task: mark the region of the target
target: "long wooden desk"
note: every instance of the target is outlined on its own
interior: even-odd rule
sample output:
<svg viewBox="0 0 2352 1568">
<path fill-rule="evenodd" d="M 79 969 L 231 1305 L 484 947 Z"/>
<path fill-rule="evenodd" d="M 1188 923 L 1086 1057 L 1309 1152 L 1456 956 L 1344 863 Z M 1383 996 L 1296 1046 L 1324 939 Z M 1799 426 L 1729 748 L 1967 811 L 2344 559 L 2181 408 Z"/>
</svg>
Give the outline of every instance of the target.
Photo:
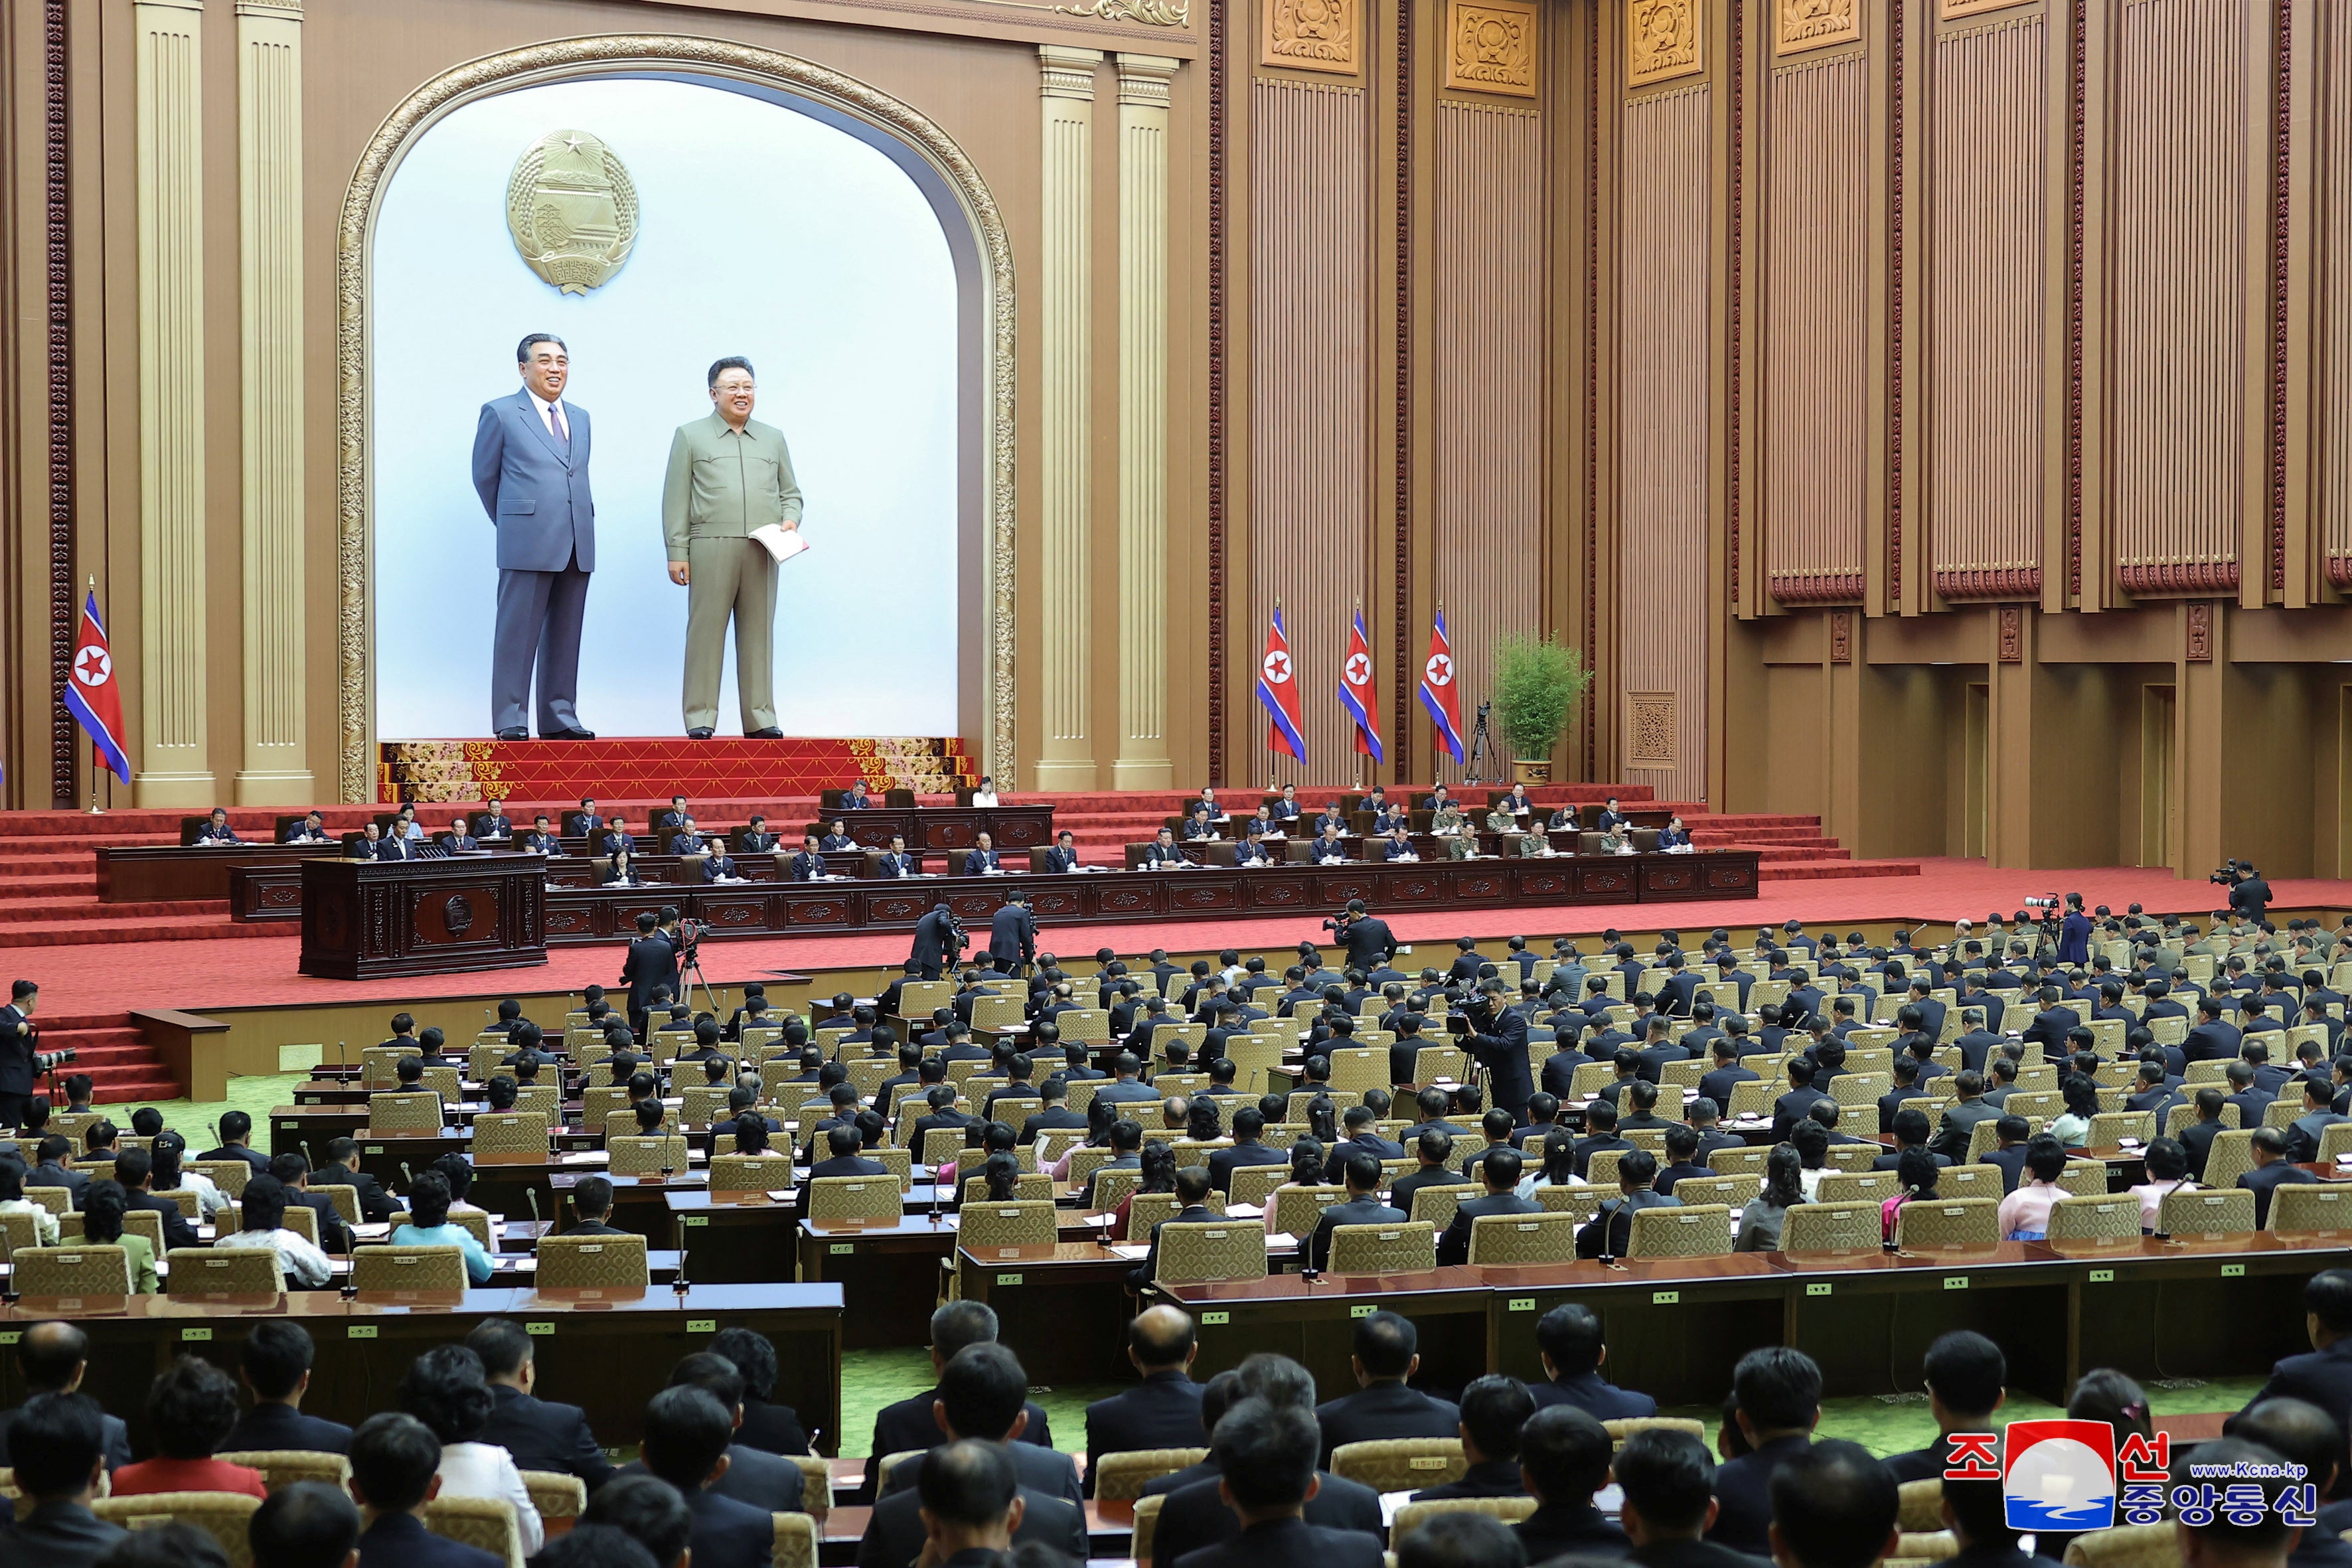
<svg viewBox="0 0 2352 1568">
<path fill-rule="evenodd" d="M 1613 1378 L 1674 1405 L 1717 1400 L 1739 1355 L 1762 1344 L 1792 1344 L 1821 1363 L 1830 1394 L 1915 1392 L 1921 1355 L 1939 1333 L 1968 1327 L 1994 1338 L 2010 1356 L 2011 1384 L 2059 1403 L 2086 1365 L 2112 1365 L 2137 1376 L 2254 1374 L 2306 1348 L 2300 1288 L 2313 1274 L 2352 1262 L 2352 1238 L 2302 1238 L 2257 1234 L 2090 1246 L 2008 1243 L 1977 1253 L 1891 1255 L 1876 1251 L 1792 1257 L 1777 1253 L 1507 1268 L 1445 1268 L 1411 1276 L 1299 1278 L 1168 1286 L 1163 1293 L 1196 1314 L 1202 1350 L 1194 1374 L 1205 1378 L 1258 1350 L 1280 1350 L 1314 1369 L 1325 1393 L 1348 1387 L 1348 1323 L 1383 1307 L 1416 1318 L 1434 1381 L 1496 1372 L 1540 1377 L 1535 1326 L 1554 1305 L 1580 1300 L 1602 1318 Z M 1424 1318 L 1481 1315 L 1485 1333 L 1432 1333 Z"/>
<path fill-rule="evenodd" d="M 136 1452 L 153 1449 L 143 1413 L 149 1384 L 179 1353 L 203 1354 L 235 1376 L 248 1322 L 264 1318 L 289 1318 L 309 1330 L 317 1350 L 305 1410 L 352 1425 L 394 1404 L 396 1387 L 410 1361 L 425 1349 L 459 1340 L 482 1320 L 495 1315 L 520 1319 L 532 1335 L 541 1392 L 583 1406 L 600 1441 L 619 1445 L 637 1440 L 646 1402 L 666 1384 L 671 1367 L 723 1327 L 748 1326 L 770 1337 L 779 1352 L 778 1401 L 792 1405 L 828 1454 L 839 1448 L 842 1294 L 836 1285 L 695 1286 L 686 1293 L 511 1289 L 373 1296 L 349 1300 L 326 1290 L 205 1300 L 162 1296 L 22 1300 L 0 1310 L 0 1345 L 12 1344 L 32 1324 L 62 1317 L 78 1322 L 93 1341 L 84 1388 L 130 1422 Z M 26 1396 L 14 1355 L 0 1356 L 0 1395 L 12 1406 Z"/>
<path fill-rule="evenodd" d="M 95 853 L 99 894 L 102 903 L 231 899 L 233 872 L 274 868 L 286 872 L 283 879 L 299 886 L 300 862 L 310 858 L 340 858 L 341 846 L 338 843 L 318 846 L 278 846 L 257 844 L 211 848 L 166 845 L 99 847 Z"/>
</svg>

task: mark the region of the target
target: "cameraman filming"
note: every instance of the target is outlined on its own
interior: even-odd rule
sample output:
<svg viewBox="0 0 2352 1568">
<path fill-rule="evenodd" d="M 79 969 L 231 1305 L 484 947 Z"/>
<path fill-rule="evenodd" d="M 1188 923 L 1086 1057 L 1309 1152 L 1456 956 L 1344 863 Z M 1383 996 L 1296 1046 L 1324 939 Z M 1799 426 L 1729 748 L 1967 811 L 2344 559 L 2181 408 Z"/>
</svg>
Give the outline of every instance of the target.
<svg viewBox="0 0 2352 1568">
<path fill-rule="evenodd" d="M 2265 918 L 2266 907 L 2273 896 L 2267 883 L 2252 862 L 2233 858 L 2211 875 L 2209 880 L 2228 889 L 2227 900 L 2231 911 L 2240 919 L 2252 923 L 2261 923 Z"/>
<path fill-rule="evenodd" d="M 1461 1042 L 1479 1065 L 1486 1068 L 1495 1106 L 1509 1112 L 1518 1126 L 1527 1123 L 1527 1107 L 1535 1090 L 1528 1048 L 1528 1025 L 1526 1015 L 1508 1009 L 1504 984 L 1496 977 L 1482 981 L 1465 1000 L 1463 1010 L 1471 1032 Z"/>
<path fill-rule="evenodd" d="M 945 966 L 957 959 L 966 943 L 965 933 L 945 902 L 940 902 L 920 919 L 915 930 L 907 967 L 925 982 L 940 979 Z"/>
<path fill-rule="evenodd" d="M 1398 946 L 1389 927 L 1382 920 L 1369 916 L 1362 900 L 1351 900 L 1340 916 L 1324 922 L 1324 929 L 1330 931 L 1346 952 L 1346 968 L 1367 974 L 1387 963 Z"/>
</svg>

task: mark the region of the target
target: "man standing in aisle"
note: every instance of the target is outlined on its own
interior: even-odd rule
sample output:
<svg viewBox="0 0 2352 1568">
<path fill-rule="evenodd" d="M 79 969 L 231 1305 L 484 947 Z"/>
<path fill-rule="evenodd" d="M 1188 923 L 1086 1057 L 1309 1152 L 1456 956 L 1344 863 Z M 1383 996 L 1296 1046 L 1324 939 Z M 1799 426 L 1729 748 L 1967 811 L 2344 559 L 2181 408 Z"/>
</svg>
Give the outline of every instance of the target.
<svg viewBox="0 0 2352 1568">
<path fill-rule="evenodd" d="M 713 413 L 677 430 L 664 490 L 663 524 L 670 579 L 689 590 L 683 704 L 688 738 L 706 741 L 714 735 L 728 621 L 733 617 L 741 721 L 747 738 L 781 739 L 772 694 L 772 635 L 777 563 L 753 532 L 766 525 L 796 531 L 803 507 L 782 433 L 750 418 L 756 399 L 752 367 L 746 358 L 732 356 L 716 361 L 708 376 Z"/>
<path fill-rule="evenodd" d="M 593 740 L 578 721 L 575 706 L 580 639 L 586 595 L 594 564 L 593 509 L 588 476 L 591 441 L 588 412 L 562 399 L 568 378 L 568 351 L 561 338 L 532 332 L 518 347 L 518 363 L 525 385 L 515 396 L 487 403 L 481 409 L 471 462 L 473 481 L 497 532 L 498 590 L 491 679 L 494 734 L 504 742 L 528 739 L 533 670 L 536 663 L 538 730 L 542 739 Z"/>
</svg>

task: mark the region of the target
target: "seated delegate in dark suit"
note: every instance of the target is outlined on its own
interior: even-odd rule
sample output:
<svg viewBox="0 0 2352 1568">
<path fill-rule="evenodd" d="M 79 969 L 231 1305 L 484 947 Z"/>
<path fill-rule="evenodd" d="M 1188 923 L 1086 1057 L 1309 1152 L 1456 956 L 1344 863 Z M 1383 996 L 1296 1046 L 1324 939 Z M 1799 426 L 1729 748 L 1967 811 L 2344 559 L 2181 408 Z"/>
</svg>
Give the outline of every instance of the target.
<svg viewBox="0 0 2352 1568">
<path fill-rule="evenodd" d="M 1517 1433 L 1518 1458 L 1528 1493 L 1538 1502 L 1534 1513 L 1510 1526 L 1532 1563 L 1562 1556 L 1618 1558 L 1631 1550 L 1625 1533 L 1593 1505 L 1593 1494 L 1610 1479 L 1611 1437 L 1600 1420 L 1578 1406 L 1563 1405 L 1539 1409 Z M 1675 1433 L 1685 1443 L 1696 1447 L 1703 1464 L 1706 1451 L 1689 1434 Z M 1700 1492 L 1701 1518 L 1707 1497 Z M 1734 1557 L 1734 1568 L 1747 1568 Z"/>
<path fill-rule="evenodd" d="M 369 1418 L 355 1431 L 350 1451 L 349 1490 L 373 1521 L 358 1537 L 358 1561 L 371 1568 L 501 1568 L 506 1559 L 428 1531 L 420 1514 L 436 1480 L 440 1462 L 440 1442 L 420 1420 L 403 1413 L 384 1412 Z"/>
<path fill-rule="evenodd" d="M 1201 1447 L 1209 1440 L 1202 1424 L 1202 1385 L 1192 1382 L 1188 1370 L 1197 1347 L 1192 1319 L 1181 1309 L 1162 1304 L 1146 1310 L 1128 1325 L 1128 1355 L 1142 1381 L 1119 1394 L 1089 1404 L 1087 1412 L 1087 1493 L 1093 1496 L 1099 1458 L 1106 1454 L 1176 1447 Z"/>
<path fill-rule="evenodd" d="M 931 1449 L 969 1436 L 997 1445 L 1012 1462 L 1026 1508 L 1013 1539 L 1016 1542 L 1034 1542 L 1084 1561 L 1086 1527 L 1075 1467 L 1066 1455 L 1016 1439 L 1024 1432 L 1026 1376 L 1012 1352 L 992 1342 L 967 1345 L 941 1369 L 938 1414 Z M 859 1568 L 901 1568 L 921 1552 L 926 1534 L 919 1483 L 925 1458 L 916 1458 L 898 1467 L 876 1505 L 856 1555 Z"/>
<path fill-rule="evenodd" d="M 1327 829 L 1324 834 L 1314 840 L 1310 847 L 1309 859 L 1318 864 L 1343 862 L 1349 858 L 1347 849 L 1335 826 Z"/>
<path fill-rule="evenodd" d="M 1171 1494 L 1161 1514 L 1201 1493 L 1215 1499 L 1219 1483 L 1232 1498 L 1231 1507 L 1218 1504 L 1223 1518 L 1212 1542 L 1192 1549 L 1197 1539 L 1180 1514 L 1179 1538 L 1163 1556 L 1155 1535 L 1154 1568 L 1167 1568 L 1180 1560 L 1192 1568 L 1379 1568 L 1384 1558 L 1375 1511 L 1366 1530 L 1329 1528 L 1308 1522 L 1307 1514 L 1319 1511 L 1307 1495 L 1321 1478 L 1316 1464 L 1317 1424 L 1297 1404 L 1258 1397 L 1239 1400 L 1218 1426 L 1215 1457 L 1222 1483 L 1202 1482 Z"/>
<path fill-rule="evenodd" d="M 322 818 L 320 813 L 312 811 L 303 820 L 289 826 L 281 842 L 289 845 L 300 844 L 323 844 L 334 842 L 333 837 L 324 830 Z"/>
<path fill-rule="evenodd" d="M 865 1484 L 870 1491 L 879 1488 L 878 1459 L 890 1454 L 929 1447 L 942 1441 L 933 1407 L 942 1394 L 937 1386 L 882 1408 L 876 1415 Z M 985 1303 L 958 1300 L 936 1309 L 930 1319 L 930 1353 L 935 1368 L 941 1368 L 968 1344 L 994 1342 L 998 1331 L 996 1314 Z M 1020 1431 L 1018 1441 L 1042 1447 L 1052 1447 L 1047 1414 L 1032 1401 L 1023 1406 L 1026 1419 Z"/>
<path fill-rule="evenodd" d="M 1490 1374 L 1475 1379 L 1462 1392 L 1460 1439 L 1466 1462 L 1465 1472 L 1456 1479 L 1413 1492 L 1412 1501 L 1524 1496 L 1518 1459 L 1519 1430 L 1535 1410 L 1525 1385 L 1507 1375 Z"/>
<path fill-rule="evenodd" d="M 1348 1195 L 1344 1202 L 1325 1207 L 1308 1241 L 1308 1264 L 1318 1270 L 1328 1267 L 1334 1230 L 1341 1226 L 1373 1225 L 1403 1225 L 1409 1217 L 1404 1212 L 1381 1204 L 1376 1194 L 1383 1172 L 1379 1157 L 1368 1152 L 1359 1151 L 1349 1155 L 1343 1167 Z"/>
<path fill-rule="evenodd" d="M 1354 1323 L 1351 1365 L 1360 1391 L 1317 1405 L 1315 1415 L 1320 1436 L 1320 1462 L 1327 1464 L 1336 1449 L 1349 1443 L 1384 1439 L 1456 1436 L 1461 1417 L 1455 1405 L 1410 1388 L 1407 1381 L 1419 1367 L 1416 1326 L 1407 1318 L 1394 1312 L 1378 1311 Z"/>
<path fill-rule="evenodd" d="M 2301 1400 L 2330 1414 L 2341 1432 L 2352 1418 L 2352 1269 L 2338 1268 L 2321 1271 L 2307 1281 L 2303 1292 L 2305 1322 L 2313 1351 L 2277 1360 L 2267 1381 L 2245 1407 L 2248 1411 L 2267 1401 L 2284 1398 Z"/>
<path fill-rule="evenodd" d="M 215 808 L 212 812 L 207 821 L 197 827 L 190 842 L 196 846 L 231 846 L 241 845 L 245 842 L 229 825 L 225 808 Z"/>
<path fill-rule="evenodd" d="M 721 852 L 713 852 L 702 859 L 701 879 L 706 884 L 741 879 L 732 857 Z"/>
<path fill-rule="evenodd" d="M 920 872 L 920 858 L 906 852 L 902 837 L 893 836 L 889 847 L 876 862 L 876 873 L 878 878 L 897 879 L 916 876 Z"/>
<path fill-rule="evenodd" d="M 1714 1479 L 1718 1511 L 1706 1539 L 1721 1546 L 1759 1557 L 1769 1553 L 1768 1529 L 1771 1517 L 1769 1484 L 1773 1471 L 1788 1459 L 1810 1450 L 1819 1413 L 1822 1383 L 1819 1366 L 1800 1352 L 1785 1347 L 1767 1347 L 1744 1355 L 1734 1371 L 1735 1420 L 1750 1451 L 1717 1468 Z"/>
<path fill-rule="evenodd" d="M 1658 1403 L 1649 1394 L 1617 1387 L 1600 1375 L 1606 1352 L 1600 1319 L 1588 1308 L 1572 1302 L 1553 1308 L 1537 1324 L 1537 1342 L 1548 1381 L 1528 1384 L 1538 1410 L 1556 1405 L 1572 1405 L 1603 1421 L 1655 1415 Z"/>
<path fill-rule="evenodd" d="M 614 1474 L 579 1405 L 541 1401 L 534 1395 L 536 1371 L 532 1342 L 520 1323 L 509 1318 L 486 1319 L 468 1334 L 466 1342 L 481 1360 L 495 1401 L 489 1420 L 478 1440 L 507 1448 L 518 1468 L 575 1475 L 593 1490 Z"/>
<path fill-rule="evenodd" d="M 1139 862 L 1143 867 L 1182 866 L 1188 863 L 1181 850 L 1174 842 L 1171 834 L 1164 827 L 1160 830 L 1153 842 L 1146 846 Z"/>
<path fill-rule="evenodd" d="M 1512 1213 L 1543 1213 L 1543 1205 L 1519 1195 L 1519 1150 L 1502 1146 L 1486 1152 L 1486 1162 L 1478 1172 L 1486 1185 L 1486 1195 L 1461 1201 L 1454 1211 L 1454 1221 L 1437 1241 L 1437 1262 L 1467 1262 L 1470 1258 L 1470 1225 L 1489 1215 L 1508 1215 Z"/>
<path fill-rule="evenodd" d="M 2276 1190 L 2283 1185 L 2316 1184 L 2319 1178 L 2308 1170 L 2291 1162 L 2288 1156 L 2289 1138 L 2286 1130 L 2264 1125 L 2255 1130 L 2251 1141 L 2253 1166 L 2240 1177 L 2237 1185 L 2255 1192 L 2255 1226 L 2259 1230 L 2267 1225 L 2270 1207 Z"/>
<path fill-rule="evenodd" d="M 794 881 L 809 881 L 820 879 L 826 875 L 828 868 L 822 854 L 817 847 L 815 837 L 812 835 L 804 837 L 803 848 L 785 862 L 785 879 Z"/>
<path fill-rule="evenodd" d="M 983 833 L 975 847 L 964 856 L 961 867 L 962 874 L 968 876 L 987 874 L 1002 868 L 998 852 L 992 847 L 989 836 Z"/>
<path fill-rule="evenodd" d="M 1063 873 L 1074 871 L 1079 864 L 1073 836 L 1066 830 L 1057 836 L 1056 843 L 1045 852 L 1045 869 L 1051 873 Z"/>
<path fill-rule="evenodd" d="M 684 1497 L 691 1518 L 690 1556 L 704 1568 L 763 1568 L 772 1561 L 774 1531 L 772 1512 L 723 1493 L 711 1483 L 728 1458 L 733 1436 L 734 1412 L 706 1388 L 682 1384 L 665 1388 L 647 1403 L 640 1458 L 646 1470 Z M 616 1479 L 612 1486 L 636 1486 L 644 1483 L 635 1476 Z"/>
<path fill-rule="evenodd" d="M 348 1452 L 353 1431 L 347 1426 L 300 1413 L 299 1401 L 306 1388 L 316 1348 L 310 1335 L 299 1324 L 286 1319 L 259 1319 L 241 1352 L 242 1374 L 256 1400 L 252 1407 L 241 1415 L 221 1448 L 227 1452 L 285 1450 L 342 1454 Z"/>
</svg>

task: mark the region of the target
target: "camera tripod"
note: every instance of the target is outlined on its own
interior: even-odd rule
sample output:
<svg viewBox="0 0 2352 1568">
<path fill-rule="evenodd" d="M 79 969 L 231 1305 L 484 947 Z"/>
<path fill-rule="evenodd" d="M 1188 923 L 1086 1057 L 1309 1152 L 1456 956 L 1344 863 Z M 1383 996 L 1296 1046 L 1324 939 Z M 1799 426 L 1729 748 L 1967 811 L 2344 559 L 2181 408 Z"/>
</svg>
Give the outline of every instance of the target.
<svg viewBox="0 0 2352 1568">
<path fill-rule="evenodd" d="M 1491 782 L 1483 777 L 1480 771 L 1482 762 L 1492 762 L 1492 750 L 1488 719 L 1491 702 L 1483 700 L 1477 706 L 1475 723 L 1463 781 L 1465 784 L 1476 784 Z"/>
<path fill-rule="evenodd" d="M 699 959 L 700 932 L 698 929 L 689 929 L 682 932 L 681 959 L 686 981 L 682 987 L 684 999 L 690 1006 L 696 984 L 700 985 L 707 1008 L 715 1015 L 721 1011 L 714 989 L 708 981 Z"/>
</svg>

